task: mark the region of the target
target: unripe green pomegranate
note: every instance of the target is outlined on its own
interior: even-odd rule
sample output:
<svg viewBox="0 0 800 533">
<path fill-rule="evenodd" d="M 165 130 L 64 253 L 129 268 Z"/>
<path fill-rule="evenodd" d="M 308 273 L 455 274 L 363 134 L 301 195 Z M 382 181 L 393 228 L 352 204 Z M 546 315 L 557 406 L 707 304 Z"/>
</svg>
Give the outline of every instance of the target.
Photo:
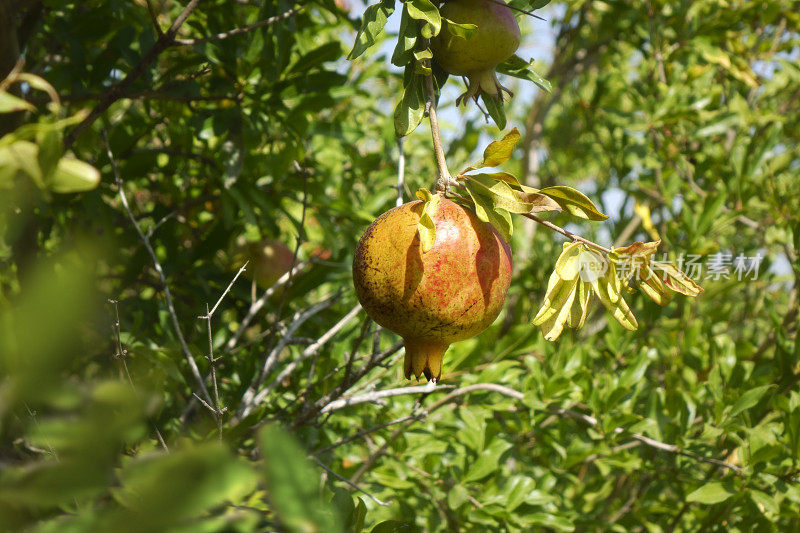
<svg viewBox="0 0 800 533">
<path fill-rule="evenodd" d="M 470 210 L 447 199 L 442 199 L 431 215 L 436 231 L 436 239 L 430 251 L 423 252 L 417 228 L 424 205 L 423 201 L 414 201 L 389 210 L 372 223 L 360 240 L 356 248 L 353 269 L 354 284 L 358 298 L 369 316 L 379 324 L 401 336 L 405 346 L 404 375 L 408 378 L 424 374 L 428 380 L 438 381 L 441 375 L 442 357 L 451 343 L 473 337 L 489 326 L 500 312 L 509 286 L 512 269 L 512 255 L 508 245 L 491 225 L 482 221 Z"/>
<path fill-rule="evenodd" d="M 456 100 L 457 104 L 484 93 L 497 97 L 504 91 L 513 94 L 500 84 L 495 73 L 496 67 L 511 57 L 519 47 L 521 35 L 519 26 L 509 6 L 489 0 L 451 0 L 446 2 L 440 10 L 442 16 L 456 23 L 477 25 L 477 29 L 469 39 L 458 37 L 444 29 L 433 39 L 431 45 L 434 59 L 444 70 L 453 75 L 466 76 L 470 82 L 467 91 Z"/>
</svg>

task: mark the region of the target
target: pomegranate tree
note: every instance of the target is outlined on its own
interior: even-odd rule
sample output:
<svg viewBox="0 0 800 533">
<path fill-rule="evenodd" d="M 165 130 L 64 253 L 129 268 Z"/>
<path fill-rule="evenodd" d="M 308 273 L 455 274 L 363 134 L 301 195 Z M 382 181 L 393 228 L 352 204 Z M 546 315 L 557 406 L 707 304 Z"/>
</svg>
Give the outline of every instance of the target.
<svg viewBox="0 0 800 533">
<path fill-rule="evenodd" d="M 356 248 L 353 269 L 354 286 L 359 300 L 372 320 L 403 337 L 405 348 L 404 373 L 407 378 L 424 374 L 427 379 L 436 381 L 440 378 L 443 355 L 451 343 L 477 335 L 491 324 L 500 312 L 509 286 L 512 268 L 512 255 L 508 245 L 491 225 L 480 220 L 474 212 L 444 197 L 436 204 L 429 202 L 426 212 L 435 227 L 435 242 L 424 252 L 417 227 L 426 205 L 424 201 L 414 201 L 389 210 L 372 223 L 361 238 Z"/>
<path fill-rule="evenodd" d="M 511 92 L 498 82 L 495 71 L 497 66 L 511 57 L 519 47 L 521 35 L 519 26 L 511 10 L 507 5 L 490 0 L 452 0 L 445 3 L 440 12 L 443 17 L 459 24 L 471 24 L 477 27 L 469 39 L 457 36 L 449 31 L 443 30 L 432 41 L 431 46 L 434 58 L 441 67 L 450 74 L 468 77 L 469 83 L 467 91 L 457 99 L 457 104 L 469 98 L 474 98 L 483 93 L 496 97 L 500 96 L 502 91 Z"/>
</svg>

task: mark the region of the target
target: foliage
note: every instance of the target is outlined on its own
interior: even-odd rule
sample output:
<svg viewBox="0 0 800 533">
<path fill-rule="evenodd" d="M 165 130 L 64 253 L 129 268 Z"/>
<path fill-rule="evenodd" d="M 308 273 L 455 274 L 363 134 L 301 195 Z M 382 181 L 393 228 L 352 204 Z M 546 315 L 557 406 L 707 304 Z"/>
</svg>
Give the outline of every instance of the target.
<svg viewBox="0 0 800 533">
<path fill-rule="evenodd" d="M 551 26 L 556 38 L 550 62 L 513 59 L 499 71 L 523 78 L 514 105 L 501 109 L 512 133 L 488 147 L 477 165 L 474 150 L 485 145 L 478 120 L 446 124 L 448 164 L 466 170 L 454 177 L 486 218 L 524 211 L 608 248 L 608 254 L 525 219 L 511 234 L 516 270 L 503 315 L 486 333 L 451 347 L 439 386 L 403 383 L 399 338 L 366 320 L 350 287 L 352 251 L 363 228 L 397 201 L 399 152 L 405 154 L 405 179 L 398 188 L 407 201 L 437 175 L 429 141 L 416 126 L 424 119 L 427 40 L 439 31 L 470 32 L 437 18 L 437 3 L 379 1 L 363 12 L 342 1 L 45 1 L 0 3 L 5 26 L 0 36 L 0 299 L 0 529 L 43 531 L 212 531 L 617 530 L 790 531 L 800 510 L 800 407 L 798 355 L 800 76 L 800 15 L 788 2 L 768 1 L 612 2 L 575 0 L 536 10 L 548 23 L 519 13 L 524 42 Z M 240 237 L 280 240 L 297 254 L 296 267 L 269 289 L 260 291 L 230 266 L 231 251 Z M 621 270 L 614 313 L 638 317 L 639 330 L 630 332 L 589 301 L 614 298 L 598 277 L 587 285 L 568 263 L 584 253 Z M 554 267 L 558 282 L 575 281 L 562 325 L 584 325 L 550 342 L 529 323 L 554 295 L 547 282 Z M 736 272 L 736 256 L 763 258 L 757 271 Z M 547 5 L 540 0 L 510 2 L 527 12 Z M 692 255 L 709 269 L 693 277 Z M 448 80 L 432 65 L 437 92 Z M 453 104 L 441 96 L 442 122 Z M 663 268 L 667 277 L 634 276 Z M 520 96 L 540 87 L 531 103 Z"/>
</svg>

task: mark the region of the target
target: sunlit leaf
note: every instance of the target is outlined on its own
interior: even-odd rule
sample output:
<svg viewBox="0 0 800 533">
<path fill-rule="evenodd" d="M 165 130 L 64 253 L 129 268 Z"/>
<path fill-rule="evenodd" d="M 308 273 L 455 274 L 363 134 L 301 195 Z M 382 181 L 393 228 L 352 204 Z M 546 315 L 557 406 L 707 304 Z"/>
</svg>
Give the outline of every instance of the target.
<svg viewBox="0 0 800 533">
<path fill-rule="evenodd" d="M 449 19 L 443 18 L 443 24 L 446 30 L 453 35 L 466 40 L 471 38 L 477 30 L 477 26 L 473 24 L 463 23 L 457 23 Z"/>
<path fill-rule="evenodd" d="M 397 137 L 402 137 L 407 135 L 414 131 L 421 121 L 424 115 L 426 102 L 424 87 L 423 76 L 414 73 L 404 91 L 403 97 L 398 103 L 395 109 L 394 118 L 395 132 Z"/>
<path fill-rule="evenodd" d="M 666 276 L 665 283 L 669 288 L 675 291 L 686 295 L 696 297 L 705 290 L 675 266 L 669 263 L 659 263 L 655 268 L 656 272 L 660 271 L 663 272 L 662 276 Z"/>
<path fill-rule="evenodd" d="M 540 190 L 541 193 L 550 197 L 554 200 L 566 211 L 575 216 L 596 221 L 608 219 L 608 216 L 600 212 L 593 202 L 582 193 L 570 187 L 562 186 L 553 186 Z"/>
<path fill-rule="evenodd" d="M 441 17 L 437 8 L 430 0 L 408 0 L 406 3 L 409 15 L 416 20 L 420 20 L 425 22 L 420 32 L 424 38 L 429 39 L 437 35 L 441 31 L 442 21 Z"/>
<path fill-rule="evenodd" d="M 736 493 L 727 485 L 720 482 L 709 482 L 686 496 L 686 501 L 704 504 L 717 504 L 725 501 Z"/>
<path fill-rule="evenodd" d="M 434 222 L 432 216 L 435 212 L 442 198 L 438 194 L 434 195 L 427 189 L 422 188 L 416 192 L 417 198 L 423 201 L 423 207 L 417 227 L 421 246 L 423 253 L 430 251 L 436 240 L 436 231 Z"/>
<path fill-rule="evenodd" d="M 24 100 L 9 93 L 4 91 L 0 91 L 0 114 L 22 111 L 35 111 L 35 107 L 31 104 Z"/>
<path fill-rule="evenodd" d="M 88 191 L 97 187 L 101 180 L 101 176 L 98 170 L 91 165 L 82 161 L 68 157 L 60 159 L 48 183 L 48 187 L 54 192 L 61 193 L 71 193 Z"/>
<path fill-rule="evenodd" d="M 514 148 L 516 144 L 521 138 L 520 134 L 517 128 L 512 128 L 501 140 L 491 142 L 484 151 L 482 160 L 467 168 L 465 172 L 485 167 L 495 167 L 500 165 L 510 159 Z"/>
<path fill-rule="evenodd" d="M 612 316 L 624 327 L 629 330 L 636 330 L 638 327 L 638 322 L 620 292 L 621 288 L 621 283 L 616 273 L 616 269 L 613 263 L 609 262 L 605 275 L 598 278 L 592 282 L 593 291 Z"/>
<path fill-rule="evenodd" d="M 475 211 L 479 219 L 490 224 L 496 229 L 506 242 L 510 242 L 513 231 L 513 224 L 509 212 L 502 209 L 496 210 L 492 200 L 481 192 L 481 190 L 471 183 L 467 183 L 466 188 L 473 202 Z"/>
<path fill-rule="evenodd" d="M 497 72 L 532 82 L 548 93 L 552 92 L 552 84 L 533 68 L 534 61 L 527 62 L 518 56 L 514 55 L 497 67 Z"/>
<path fill-rule="evenodd" d="M 381 33 L 389 17 L 394 11 L 394 0 L 382 0 L 366 8 L 362 20 L 362 25 L 358 32 L 353 48 L 346 58 L 351 60 L 357 58 L 377 42 L 377 38 Z"/>
</svg>

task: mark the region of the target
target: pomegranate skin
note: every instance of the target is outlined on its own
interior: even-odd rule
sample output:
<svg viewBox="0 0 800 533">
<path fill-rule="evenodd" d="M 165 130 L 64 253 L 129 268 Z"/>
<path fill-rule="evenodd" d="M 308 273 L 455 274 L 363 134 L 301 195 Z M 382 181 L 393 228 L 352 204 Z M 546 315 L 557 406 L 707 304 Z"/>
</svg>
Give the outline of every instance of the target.
<svg viewBox="0 0 800 533">
<path fill-rule="evenodd" d="M 372 223 L 358 243 L 353 264 L 353 279 L 358 299 L 370 317 L 379 324 L 403 337 L 406 350 L 404 368 L 405 377 L 425 375 L 428 380 L 439 380 L 441 373 L 442 356 L 451 343 L 473 337 L 489 326 L 500 312 L 509 286 L 512 270 L 512 255 L 508 245 L 491 225 L 479 220 L 473 212 L 447 199 L 442 199 L 431 217 L 436 228 L 436 241 L 428 252 L 422 252 L 417 226 L 424 205 L 422 201 L 414 201 L 387 211 Z"/>
<path fill-rule="evenodd" d="M 470 39 L 465 39 L 452 35 L 448 30 L 442 30 L 431 42 L 434 58 L 444 70 L 453 75 L 466 76 L 469 80 L 468 91 L 459 97 L 457 104 L 469 98 L 475 98 L 483 92 L 497 98 L 504 91 L 511 93 L 501 85 L 496 77 L 495 70 L 498 65 L 512 56 L 519 46 L 521 37 L 520 28 L 510 8 L 488 0 L 449 0 L 440 10 L 442 16 L 457 23 L 477 25 L 477 29 Z"/>
</svg>

